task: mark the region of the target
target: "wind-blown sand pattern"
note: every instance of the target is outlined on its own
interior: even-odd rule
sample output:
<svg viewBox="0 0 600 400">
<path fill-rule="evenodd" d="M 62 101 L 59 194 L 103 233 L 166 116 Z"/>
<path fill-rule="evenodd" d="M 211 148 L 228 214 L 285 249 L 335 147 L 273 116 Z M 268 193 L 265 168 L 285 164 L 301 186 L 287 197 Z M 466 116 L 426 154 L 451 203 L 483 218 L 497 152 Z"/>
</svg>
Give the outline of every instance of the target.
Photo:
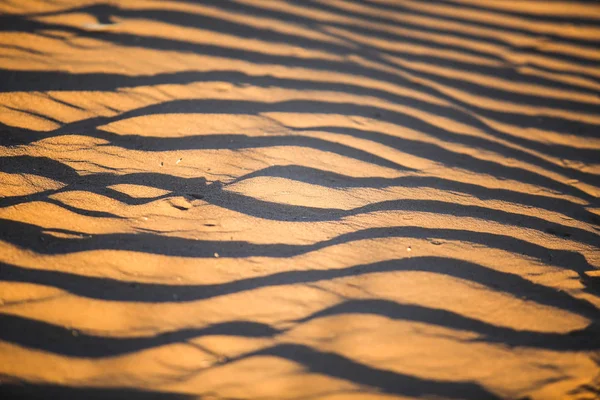
<svg viewBox="0 0 600 400">
<path fill-rule="evenodd" d="M 6 0 L 0 3 L 0 388 L 0 397 L 114 399 L 375 399 L 410 398 L 491 399 L 594 399 L 600 397 L 600 188 L 600 3 L 593 1 L 374 0 L 352 1 L 158 1 Z"/>
</svg>

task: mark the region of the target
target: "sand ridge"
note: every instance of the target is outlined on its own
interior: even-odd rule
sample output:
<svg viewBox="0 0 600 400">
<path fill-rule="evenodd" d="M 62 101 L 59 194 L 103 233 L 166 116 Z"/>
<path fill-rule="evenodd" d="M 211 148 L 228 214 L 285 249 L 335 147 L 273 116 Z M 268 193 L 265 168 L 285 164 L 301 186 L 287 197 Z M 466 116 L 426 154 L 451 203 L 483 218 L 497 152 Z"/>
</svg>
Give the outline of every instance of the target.
<svg viewBox="0 0 600 400">
<path fill-rule="evenodd" d="M 361 0 L 331 1 L 238 0 L 225 2 L 131 0 L 3 1 L 0 13 L 0 395 L 29 398 L 368 399 L 440 398 L 463 399 L 592 399 L 600 394 L 600 136 L 599 4 L 586 1 Z"/>
</svg>

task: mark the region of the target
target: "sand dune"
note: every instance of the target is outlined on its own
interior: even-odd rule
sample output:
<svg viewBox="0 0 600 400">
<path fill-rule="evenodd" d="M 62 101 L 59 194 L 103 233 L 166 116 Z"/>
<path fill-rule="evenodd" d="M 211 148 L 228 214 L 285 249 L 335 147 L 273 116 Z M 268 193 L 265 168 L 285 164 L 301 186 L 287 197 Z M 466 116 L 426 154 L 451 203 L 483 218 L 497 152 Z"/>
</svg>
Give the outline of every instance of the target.
<svg viewBox="0 0 600 400">
<path fill-rule="evenodd" d="M 137 0 L 133 1 L 5 0 L 0 7 L 0 398 L 171 399 L 390 399 L 394 398 L 505 399 L 593 399 L 600 395 L 600 4 L 594 1 L 364 0 L 249 1 Z"/>
</svg>

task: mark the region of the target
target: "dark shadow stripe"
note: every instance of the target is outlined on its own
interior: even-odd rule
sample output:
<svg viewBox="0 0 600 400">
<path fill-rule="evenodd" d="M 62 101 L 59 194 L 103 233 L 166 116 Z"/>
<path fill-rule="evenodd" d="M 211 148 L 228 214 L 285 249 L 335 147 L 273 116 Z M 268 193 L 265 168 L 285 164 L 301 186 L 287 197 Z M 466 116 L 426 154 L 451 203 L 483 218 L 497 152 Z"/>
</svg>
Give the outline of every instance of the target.
<svg viewBox="0 0 600 400">
<path fill-rule="evenodd" d="M 153 336 L 139 337 L 107 337 L 92 335 L 45 322 L 14 315 L 0 314 L 0 340 L 16 344 L 20 346 L 72 357 L 87 358 L 95 358 L 110 357 L 133 353 L 148 349 L 177 343 L 181 343 L 205 336 L 235 336 L 249 338 L 273 337 L 281 332 L 266 324 L 248 321 L 229 321 L 215 324 L 202 328 L 192 328 L 162 333 Z"/>
<path fill-rule="evenodd" d="M 215 32 L 247 38 L 251 38 L 269 43 L 278 43 L 323 51 L 344 56 L 354 54 L 358 51 L 369 54 L 375 50 L 348 39 L 344 41 L 353 43 L 356 47 L 309 39 L 299 35 L 295 35 L 272 30 L 267 27 L 261 28 L 198 14 L 191 14 L 170 10 L 158 10 L 144 9 L 128 10 L 106 5 L 95 5 L 73 10 L 77 12 L 84 12 L 94 15 L 98 20 L 102 15 L 107 20 L 112 17 L 125 18 L 141 18 L 194 28 L 199 27 Z M 399 50 L 393 50 L 376 48 L 376 52 L 397 56 L 409 60 L 425 62 L 455 70 L 472 71 L 485 74 L 491 77 L 499 77 L 501 69 L 475 65 L 471 63 L 449 60 L 441 56 L 419 55 Z M 599 107 L 593 107 L 587 103 L 575 102 L 564 100 L 551 99 L 531 94 L 521 94 L 517 96 L 513 93 L 489 88 L 488 95 L 495 93 L 501 93 L 508 94 L 511 101 L 519 102 L 540 103 L 551 108 L 554 101 L 556 107 L 582 110 L 589 108 L 597 111 Z M 412 43 L 425 45 L 431 47 L 431 42 L 402 36 L 400 43 Z M 502 71 L 511 73 L 513 79 L 520 80 L 530 83 L 532 78 L 525 79 L 513 69 L 506 69 Z M 434 47 L 445 49 L 456 47 L 449 44 L 442 46 L 438 44 Z M 560 85 L 560 83 L 548 80 L 546 86 Z M 357 28 L 352 30 L 357 33 Z M 376 36 L 381 38 L 381 33 Z"/>
<path fill-rule="evenodd" d="M 175 285 L 129 282 L 105 278 L 89 277 L 63 272 L 28 269 L 1 263 L 0 280 L 7 282 L 22 282 L 39 284 L 58 288 L 83 297 L 112 301 L 146 302 L 151 303 L 196 301 L 269 287 L 311 283 L 375 273 L 388 273 L 406 271 L 430 272 L 456 278 L 486 286 L 490 290 L 505 293 L 513 297 L 564 310 L 595 320 L 600 317 L 600 310 L 586 300 L 575 298 L 564 292 L 526 280 L 521 276 L 499 271 L 477 264 L 452 258 L 423 256 L 403 259 L 387 260 L 373 263 L 329 270 L 295 270 L 276 273 L 270 275 L 248 278 L 217 284 L 195 285 Z M 286 252 L 275 249 L 275 254 L 280 257 Z M 168 243 L 167 237 L 157 239 Z"/>
<path fill-rule="evenodd" d="M 432 0 L 431 4 L 450 6 L 457 9 L 479 12 L 488 12 L 494 15 L 516 17 L 529 21 L 533 24 L 537 22 L 546 22 L 556 24 L 561 24 L 570 23 L 578 25 L 589 25 L 596 26 L 600 25 L 600 18 L 584 17 L 576 17 L 568 15 L 564 16 L 560 15 L 554 15 L 539 13 L 529 13 L 521 11 L 515 11 L 504 8 L 488 7 L 485 2 L 480 3 L 476 5 L 458 1 L 438 0 Z M 597 0 L 578 0 L 569 2 L 576 4 L 590 4 L 597 5 Z M 539 3 L 544 4 L 558 2 L 555 0 L 549 0 Z M 597 41 L 597 38 L 589 37 L 581 40 Z M 369 0 L 352 0 L 355 1 L 373 3 Z M 530 32 L 532 35 L 538 33 L 531 31 L 518 31 L 521 32 Z M 390 6 L 390 11 L 394 10 Z M 540 10 L 544 8 L 539 7 Z"/>
<path fill-rule="evenodd" d="M 364 151 L 325 140 L 294 135 L 284 136 L 250 137 L 239 135 L 225 135 L 195 136 L 183 138 L 152 138 L 135 136 L 122 136 L 96 130 L 91 136 L 110 140 L 114 144 L 138 150 L 143 150 L 195 148 L 250 148 L 282 145 L 305 146 L 332 152 L 397 169 L 406 170 L 406 167 Z M 100 117 L 69 124 L 52 133 L 53 136 L 70 132 L 92 130 L 99 126 L 120 120 L 144 115 L 176 112 L 181 113 L 197 113 L 201 110 L 205 113 L 243 113 L 258 114 L 271 111 L 312 113 L 321 113 L 326 109 L 328 113 L 354 114 L 369 117 L 379 113 L 378 108 L 359 106 L 354 104 L 305 101 L 288 101 L 272 104 L 239 101 L 201 100 L 177 100 L 130 111 L 114 118 Z M 356 137 L 369 137 L 379 143 L 383 142 L 400 150 L 426 158 L 435 159 L 429 152 L 433 152 L 451 165 L 470 170 L 478 173 L 482 171 L 498 177 L 541 186 L 592 201 L 597 200 L 593 196 L 575 187 L 522 168 L 508 166 L 443 149 L 435 145 L 357 129 L 329 127 L 327 129 L 336 133 L 346 134 Z M 401 114 L 386 111 L 385 119 L 392 123 L 399 123 L 421 131 L 434 131 L 443 136 L 444 131 L 415 118 Z M 463 144 L 472 148 L 483 148 L 501 154 L 518 152 L 482 139 L 462 137 Z M 577 176 L 592 184 L 597 181 L 598 177 L 575 171 Z M 545 166 L 556 169 L 555 164 Z M 518 155 L 527 159 L 533 157 Z"/>
<path fill-rule="evenodd" d="M 478 206 L 470 205 L 464 205 L 438 200 L 418 200 L 408 199 L 383 201 L 369 204 L 349 210 L 300 206 L 264 201 L 232 192 L 225 191 L 219 192 L 209 192 L 205 198 L 209 203 L 247 215 L 259 218 L 278 221 L 318 222 L 325 221 L 337 221 L 354 216 L 377 212 L 409 211 L 416 212 L 425 212 L 449 215 L 460 218 L 475 218 L 485 221 L 492 221 L 503 225 L 507 228 L 525 228 L 547 233 L 592 246 L 596 246 L 600 241 L 600 235 L 581 228 L 567 226 L 536 217 Z"/>
<path fill-rule="evenodd" d="M 448 381 L 428 379 L 397 373 L 387 370 L 371 367 L 335 353 L 318 351 L 308 346 L 293 344 L 280 344 L 231 359 L 225 365 L 257 356 L 272 356 L 296 362 L 310 372 L 329 376 L 361 385 L 366 385 L 376 389 L 381 392 L 423 398 L 439 397 L 443 398 L 480 400 L 489 399 L 500 399 L 495 395 L 476 383 L 456 381 Z"/>
<path fill-rule="evenodd" d="M 114 74 L 73 74 L 57 71 L 21 71 L 0 69 L 0 79 L 4 81 L 0 90 L 13 91 L 99 90 L 110 91 L 121 88 L 165 84 L 163 83 L 181 84 L 200 82 L 226 81 L 236 84 L 249 84 L 264 87 L 277 87 L 334 91 L 381 98 L 394 103 L 399 103 L 444 116 L 496 134 L 522 146 L 534 149 L 555 157 L 591 162 L 596 160 L 597 150 L 574 148 L 567 145 L 550 145 L 497 132 L 482 121 L 452 107 L 442 106 L 407 96 L 403 96 L 383 90 L 345 83 L 310 81 L 300 79 L 280 78 L 267 75 L 250 75 L 237 71 L 213 71 L 199 72 L 189 71 L 151 75 L 133 76 Z M 564 169 L 566 174 L 570 171 L 577 171 L 570 168 L 559 167 L 540 158 L 514 149 L 508 149 L 549 168 Z M 536 118 L 535 127 L 543 122 Z M 38 138 L 45 137 L 43 132 L 39 132 Z M 555 124 L 548 127 L 551 131 Z M 71 108 L 76 105 L 68 104 Z M 572 125 L 571 133 L 575 130 Z M 448 136 L 455 137 L 455 133 Z"/>
<path fill-rule="evenodd" d="M 26 202 L 43 201 L 58 203 L 49 197 L 62 192 L 82 190 L 108 197 L 128 205 L 140 205 L 168 197 L 180 195 L 204 199 L 208 194 L 222 193 L 222 185 L 217 183 L 208 186 L 205 178 L 184 178 L 153 172 L 118 175 L 110 173 L 102 173 L 80 176 L 76 170 L 67 165 L 45 157 L 15 156 L 13 157 L 0 157 L 0 171 L 16 174 L 31 174 L 59 181 L 67 186 L 56 190 L 47 190 L 27 195 L 5 197 L 0 199 L 0 207 L 6 207 Z M 429 187 L 447 191 L 464 193 L 483 200 L 500 200 L 544 209 L 565 215 L 596 227 L 600 227 L 600 217 L 590 212 L 582 205 L 563 199 L 534 194 L 516 192 L 509 189 L 492 189 L 477 185 L 434 177 L 414 176 L 406 176 L 395 178 L 365 177 L 353 177 L 315 168 L 295 165 L 269 167 L 249 173 L 234 180 L 230 184 L 257 177 L 280 177 L 330 188 L 340 188 L 361 187 L 384 188 L 392 186 L 399 186 L 415 188 Z M 132 197 L 109 187 L 118 184 L 133 184 L 149 186 L 171 192 L 164 195 L 145 198 Z M 81 210 L 72 208 L 74 212 L 90 216 L 95 210 Z M 557 232 L 568 232 L 569 228 L 546 227 L 545 230 L 552 229 Z M 241 204 L 247 204 L 250 198 L 245 197 Z M 114 215 L 104 215 L 97 216 L 118 217 Z"/>
<path fill-rule="evenodd" d="M 290 164 L 291 165 L 276 165 L 268 167 L 246 174 L 226 184 L 230 185 L 258 177 L 277 177 L 320 186 L 328 188 L 367 188 L 382 189 L 397 186 L 408 188 L 433 188 L 446 191 L 463 193 L 481 200 L 498 200 L 523 205 L 527 207 L 535 207 L 562 214 L 584 223 L 600 228 L 600 216 L 589 211 L 582 205 L 565 199 L 536 194 L 513 191 L 508 188 L 490 188 L 476 184 L 429 176 L 404 176 L 395 178 L 375 177 L 356 177 L 307 166 Z"/>
<path fill-rule="evenodd" d="M 197 178 L 193 181 L 197 185 L 193 193 L 179 193 L 186 196 L 199 193 L 204 200 L 215 205 L 251 216 L 270 220 L 311 222 L 320 221 L 333 221 L 361 214 L 382 211 L 402 211 L 433 212 L 460 217 L 470 217 L 493 221 L 507 226 L 522 227 L 568 237 L 572 240 L 594 246 L 598 243 L 599 235 L 584 229 L 559 224 L 537 217 L 472 205 L 461 205 L 449 202 L 434 200 L 415 200 L 411 199 L 383 201 L 348 210 L 332 208 L 321 208 L 292 205 L 270 202 L 224 190 L 220 181 L 206 186 L 205 178 Z M 157 181 L 144 179 L 144 177 L 157 177 L 161 174 L 131 174 L 125 179 L 108 174 L 99 174 L 98 178 L 74 176 L 75 172 L 69 167 L 64 167 L 69 173 L 64 175 L 67 179 L 82 184 L 77 188 L 112 197 L 116 192 L 106 187 L 112 178 L 112 184 L 120 183 L 147 184 L 151 182 L 152 187 L 157 187 Z M 8 206 L 31 200 L 42 200 L 50 194 L 58 193 L 58 190 L 27 196 L 10 197 L 0 200 L 0 206 Z M 41 165 L 55 165 L 53 161 L 42 158 L 38 159 L 28 156 L 15 158 L 15 162 L 23 164 L 28 161 L 37 162 Z M 116 195 L 115 199 L 122 200 L 131 205 L 145 203 L 154 199 L 129 201 L 128 196 Z M 12 157 L 0 159 L 8 165 Z M 60 191 L 75 190 L 76 186 L 61 189 Z M 180 179 L 173 177 L 174 182 L 180 183 Z M 165 180 L 171 179 L 165 175 Z M 12 223 L 6 220 L 6 224 Z"/>
<path fill-rule="evenodd" d="M 111 399 L 112 400 L 188 400 L 197 399 L 197 396 L 180 393 L 173 393 L 127 388 L 105 388 L 89 386 L 81 387 L 76 387 L 64 385 L 27 382 L 19 382 L 17 378 L 11 379 L 4 377 L 0 377 L 0 379 L 8 381 L 0 384 L 0 398 L 8 400 L 64 400 L 68 399 L 103 400 Z"/>
<path fill-rule="evenodd" d="M 566 333 L 550 333 L 516 329 L 495 325 L 446 310 L 431 308 L 413 304 L 400 304 L 389 300 L 348 300 L 316 312 L 295 322 L 302 323 L 325 317 L 357 314 L 378 315 L 397 320 L 420 322 L 446 328 L 477 333 L 480 337 L 471 341 L 495 344 L 500 344 L 512 347 L 531 347 L 548 349 L 554 351 L 587 351 L 600 349 L 600 327 L 594 322 L 583 329 L 573 331 Z"/>
<path fill-rule="evenodd" d="M 162 49 L 177 50 L 240 59 L 260 63 L 292 65 L 299 66 L 307 63 L 308 59 L 285 56 L 276 56 L 254 51 L 244 51 L 232 48 L 228 48 L 207 44 L 191 43 L 179 40 L 139 36 L 123 33 L 105 32 L 93 33 L 77 28 L 59 24 L 42 23 L 38 21 L 26 20 L 30 24 L 36 25 L 35 31 L 47 29 L 60 29 L 75 33 L 79 36 L 101 38 L 124 46 L 145 47 L 151 49 Z M 350 69 L 363 75 L 370 75 L 389 76 L 388 81 L 396 84 L 401 78 L 396 74 L 391 74 L 353 64 L 343 63 L 335 61 L 326 61 L 317 58 L 310 60 L 311 65 L 305 64 L 310 67 L 332 71 L 337 70 L 341 71 Z M 438 64 L 447 62 L 442 58 L 430 58 L 408 54 L 402 54 L 403 58 L 411 58 L 420 57 L 429 63 Z M 377 59 L 385 64 L 389 63 L 380 58 L 377 53 L 370 49 L 365 56 Z M 434 92 L 446 98 L 447 96 L 432 88 L 428 88 L 428 92 Z M 513 100 L 519 101 L 525 96 L 515 96 Z M 550 99 L 540 97 L 539 101 L 546 102 Z M 578 108 L 587 106 L 584 104 L 578 103 Z M 563 108 L 568 108 L 568 104 L 562 104 Z M 591 133 L 596 132 L 592 128 Z M 474 68 L 473 64 L 468 66 Z M 398 69 L 397 65 L 393 66 Z"/>
<path fill-rule="evenodd" d="M 390 75 L 389 81 L 392 82 L 398 82 L 399 77 L 397 75 L 393 75 L 393 79 Z M 568 127 L 567 129 L 569 133 L 572 133 L 574 129 L 572 125 L 569 124 L 571 123 L 564 122 L 566 123 Z M 514 141 L 516 139 L 510 135 L 504 134 L 500 135 L 503 136 L 508 139 L 506 140 L 510 140 Z M 444 95 L 435 90 L 430 89 L 429 87 L 428 91 L 436 94 L 444 96 Z M 53 133 L 57 133 L 63 131 L 65 130 L 63 129 L 68 129 L 69 124 L 68 124 L 60 130 Z M 559 125 L 565 125 L 561 123 L 557 125 L 554 121 L 549 121 L 553 123 L 551 125 L 555 128 Z M 76 128 L 81 124 L 77 124 L 75 125 L 70 125 L 71 128 Z M 534 123 L 535 126 L 539 126 L 540 122 L 536 120 Z M 416 129 L 427 131 L 429 131 L 423 127 L 421 127 Z M 488 142 L 488 146 L 498 146 L 498 144 L 489 144 Z M 512 152 L 516 151 L 513 149 L 508 149 L 507 147 L 507 151 Z M 371 72 L 379 74 L 381 74 L 381 72 L 379 72 L 371 71 Z M 594 176 L 590 176 L 589 179 L 594 179 Z M 525 155 L 525 157 L 533 157 L 530 155 Z M 432 131 L 434 132 L 440 128 L 437 128 Z M 577 130 L 581 131 L 581 129 L 577 127 Z M 485 130 L 490 131 L 489 127 Z M 481 125 L 480 121 L 477 125 Z M 466 104 L 463 104 L 463 106 L 467 106 Z M 590 131 L 595 132 L 593 129 Z M 462 139 L 458 139 L 461 140 L 465 140 L 464 138 Z M 419 122 L 423 124 L 423 121 Z M 472 108 L 472 106 L 468 105 L 470 107 Z M 462 118 L 468 118 L 466 117 L 462 116 L 464 117 Z M 454 135 L 457 136 L 461 136 L 459 135 Z M 444 134 L 448 134 L 447 132 Z M 474 139 L 470 139 L 468 140 L 472 140 Z M 428 130 L 431 130 L 431 126 L 430 129 Z M 414 86 L 414 84 L 411 85 Z M 455 139 L 457 139 L 456 136 Z"/>
<path fill-rule="evenodd" d="M 430 11 L 405 7 L 400 4 L 387 5 L 363 0 L 352 0 L 359 3 L 366 3 L 380 9 L 380 14 L 375 16 L 336 7 L 329 4 L 312 0 L 307 0 L 302 6 L 330 12 L 340 15 L 374 23 L 393 26 L 399 23 L 393 19 L 386 16 L 395 13 L 401 13 L 405 15 L 428 18 L 435 21 L 439 21 L 439 25 L 434 28 L 412 24 L 416 29 L 425 32 L 449 35 L 463 39 L 469 39 L 510 48 L 514 46 L 512 42 L 504 40 L 501 33 L 515 33 L 532 37 L 539 37 L 542 33 L 496 23 L 492 20 L 479 21 L 465 17 L 447 15 L 442 12 L 437 13 Z M 542 36 L 555 42 L 566 43 L 592 49 L 600 45 L 600 41 L 596 38 L 574 38 L 546 32 Z M 587 59 L 583 56 L 575 56 L 553 51 L 542 51 L 535 48 L 524 48 L 532 54 L 550 57 L 560 60 L 580 64 L 593 65 L 594 60 Z M 473 27 L 498 30 L 500 34 L 495 37 L 484 37 L 453 30 L 446 27 L 445 22 L 451 22 Z M 452 7 L 456 9 L 475 9 L 479 11 L 493 12 L 497 15 L 508 15 L 510 11 L 504 12 L 497 9 L 490 9 L 485 7 L 451 2 Z M 521 18 L 528 19 L 533 24 L 545 20 L 543 15 L 531 15 L 526 18 L 520 13 Z M 563 18 L 561 22 L 580 23 L 581 18 Z M 598 26 L 600 21 L 592 20 L 586 22 L 592 26 Z M 446 2 L 436 0 L 433 4 L 442 4 Z"/>
<path fill-rule="evenodd" d="M 129 111 L 112 118 L 102 117 L 88 119 L 65 125 L 52 133 L 52 135 L 94 130 L 103 125 L 129 118 L 170 113 L 203 113 L 258 114 L 266 112 L 318 113 L 361 116 L 368 118 L 376 118 L 389 123 L 427 133 L 446 141 L 450 140 L 466 147 L 491 151 L 505 157 L 512 156 L 554 170 L 559 169 L 561 173 L 572 174 L 590 184 L 597 184 L 600 178 L 592 174 L 570 171 L 526 153 L 485 139 L 452 133 L 413 116 L 404 113 L 351 103 L 318 101 L 291 100 L 274 103 L 266 103 L 238 100 L 176 100 L 144 107 Z M 373 140 L 415 155 L 437 161 L 436 157 L 441 156 L 443 161 L 477 173 L 482 171 L 498 177 L 541 186 L 557 191 L 591 200 L 595 197 L 579 189 L 523 168 L 508 166 L 444 149 L 436 145 L 414 140 L 405 139 L 366 130 L 336 127 L 327 127 L 327 131 L 358 137 L 369 137 Z M 209 139 L 213 135 L 182 138 L 154 138 L 116 135 L 105 133 L 98 138 L 108 139 L 115 144 L 145 150 L 155 150 L 159 144 L 168 148 L 191 148 L 202 149 L 205 139 L 210 148 L 215 148 L 215 145 L 210 146 L 210 141 L 217 141 L 216 147 L 223 148 L 227 145 L 235 147 L 236 139 L 243 143 L 242 135 L 234 135 L 226 142 L 216 137 Z M 293 139 L 297 135 L 249 138 L 257 143 L 253 147 L 263 147 L 274 146 L 277 140 L 310 140 L 304 139 Z M 309 138 L 321 145 L 333 146 L 324 140 Z M 259 145 L 260 139 L 271 143 Z M 288 137 L 292 139 L 278 139 Z"/>
</svg>

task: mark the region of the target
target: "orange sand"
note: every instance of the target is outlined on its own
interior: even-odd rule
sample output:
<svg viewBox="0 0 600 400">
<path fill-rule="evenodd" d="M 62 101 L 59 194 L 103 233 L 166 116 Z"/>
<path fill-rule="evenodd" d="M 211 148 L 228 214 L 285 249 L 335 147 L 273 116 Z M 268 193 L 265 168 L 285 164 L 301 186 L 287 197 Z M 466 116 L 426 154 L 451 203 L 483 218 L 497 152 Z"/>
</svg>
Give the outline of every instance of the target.
<svg viewBox="0 0 600 400">
<path fill-rule="evenodd" d="M 600 395 L 600 6 L 597 2 L 472 0 L 259 1 L 195 2 L 190 0 L 80 1 L 5 0 L 0 11 L 0 396 L 55 398 L 348 399 L 435 398 L 470 399 L 593 399 Z"/>
</svg>

